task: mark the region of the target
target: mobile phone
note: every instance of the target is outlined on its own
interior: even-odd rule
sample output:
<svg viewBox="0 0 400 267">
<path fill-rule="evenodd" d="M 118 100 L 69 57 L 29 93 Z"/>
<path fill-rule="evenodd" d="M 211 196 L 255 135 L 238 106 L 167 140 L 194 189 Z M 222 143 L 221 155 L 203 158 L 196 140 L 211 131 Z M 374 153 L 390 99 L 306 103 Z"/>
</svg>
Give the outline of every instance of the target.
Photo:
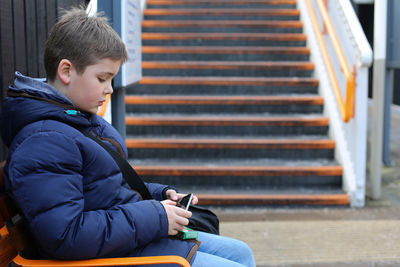
<svg viewBox="0 0 400 267">
<path fill-rule="evenodd" d="M 188 210 L 191 203 L 193 197 L 193 193 L 191 193 L 187 195 L 182 198 L 178 203 L 178 205 L 182 208 L 186 210 Z"/>
</svg>

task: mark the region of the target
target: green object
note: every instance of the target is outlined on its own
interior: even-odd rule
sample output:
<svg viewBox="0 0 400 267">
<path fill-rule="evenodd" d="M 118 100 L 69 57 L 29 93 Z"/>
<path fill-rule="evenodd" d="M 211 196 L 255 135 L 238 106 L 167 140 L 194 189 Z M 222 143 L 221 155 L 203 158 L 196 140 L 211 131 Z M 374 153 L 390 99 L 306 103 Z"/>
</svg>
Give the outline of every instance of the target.
<svg viewBox="0 0 400 267">
<path fill-rule="evenodd" d="M 178 232 L 178 234 L 176 236 L 181 239 L 197 239 L 198 235 L 198 231 L 193 230 L 187 227 L 184 227 L 184 229 Z"/>
</svg>

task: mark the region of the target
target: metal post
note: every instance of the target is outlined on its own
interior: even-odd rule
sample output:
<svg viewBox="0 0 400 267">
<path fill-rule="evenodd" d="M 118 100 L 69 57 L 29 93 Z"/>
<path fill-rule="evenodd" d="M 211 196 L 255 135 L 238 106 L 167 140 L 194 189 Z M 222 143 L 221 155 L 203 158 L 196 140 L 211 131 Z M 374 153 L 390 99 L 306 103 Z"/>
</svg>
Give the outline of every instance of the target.
<svg viewBox="0 0 400 267">
<path fill-rule="evenodd" d="M 384 103 L 385 101 L 384 97 L 385 87 L 386 58 L 387 22 L 387 0 L 381 0 L 379 1 L 375 1 L 374 18 L 374 54 L 373 77 L 373 105 L 372 116 L 371 139 L 370 148 L 371 146 L 370 173 L 370 194 L 373 199 L 378 199 L 381 195 L 381 177 L 382 157 L 383 145 L 382 147 L 383 135 Z"/>
<path fill-rule="evenodd" d="M 126 137 L 125 114 L 125 100 L 124 102 L 126 88 L 133 85 L 142 79 L 141 59 L 141 11 L 140 7 L 143 3 L 139 0 L 120 0 L 116 1 L 104 0 L 97 0 L 97 6 L 99 11 L 104 11 L 112 24 L 113 29 L 120 35 L 122 40 L 125 44 L 129 58 L 127 62 L 123 65 L 118 73 L 114 78 L 113 82 L 114 92 L 111 98 L 112 116 L 112 124 L 119 132 L 124 139 Z"/>
<path fill-rule="evenodd" d="M 125 141 L 126 138 L 126 134 L 125 115 L 125 110 L 126 112 L 125 103 L 125 88 L 120 88 L 122 89 L 115 90 L 111 98 L 111 111 L 112 124 L 117 130 Z"/>
<path fill-rule="evenodd" d="M 392 164 L 390 158 L 390 140 L 391 118 L 391 110 L 393 90 L 394 74 L 394 70 L 395 69 L 391 68 L 390 69 L 386 69 L 385 74 L 385 84 L 386 84 L 385 88 L 384 105 L 383 138 L 383 164 L 387 166 L 391 166 Z"/>
<path fill-rule="evenodd" d="M 117 130 L 125 141 L 126 136 L 125 115 L 125 100 L 124 102 L 125 94 L 125 89 L 121 85 L 121 72 L 120 70 L 114 79 L 113 83 L 114 91 L 111 97 L 111 118 L 112 124 Z M 114 29 L 120 34 L 121 32 L 121 21 L 119 20 L 121 9 L 121 1 L 97 0 L 97 11 L 103 11 L 109 20 Z"/>
</svg>

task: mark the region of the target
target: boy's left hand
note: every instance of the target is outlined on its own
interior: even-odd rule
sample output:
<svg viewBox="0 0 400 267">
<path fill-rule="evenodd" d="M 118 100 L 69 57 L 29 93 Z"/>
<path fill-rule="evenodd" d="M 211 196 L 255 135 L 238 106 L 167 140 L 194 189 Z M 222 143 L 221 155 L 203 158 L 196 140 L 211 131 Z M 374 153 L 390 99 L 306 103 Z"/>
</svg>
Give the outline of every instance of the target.
<svg viewBox="0 0 400 267">
<path fill-rule="evenodd" d="M 177 202 L 185 196 L 186 196 L 186 194 L 178 193 L 175 190 L 171 189 L 170 189 L 166 191 L 167 200 L 168 199 Z M 196 205 L 198 203 L 198 199 L 196 195 L 193 195 L 193 197 L 191 203 L 192 205 Z"/>
</svg>

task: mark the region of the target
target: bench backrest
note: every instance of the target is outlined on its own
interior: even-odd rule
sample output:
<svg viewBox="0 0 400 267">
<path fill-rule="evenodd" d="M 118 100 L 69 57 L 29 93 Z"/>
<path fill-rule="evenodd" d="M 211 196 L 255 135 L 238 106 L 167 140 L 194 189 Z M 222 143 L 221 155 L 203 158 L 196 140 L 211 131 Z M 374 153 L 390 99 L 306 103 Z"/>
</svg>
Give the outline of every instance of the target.
<svg viewBox="0 0 400 267">
<path fill-rule="evenodd" d="M 5 163 L 4 161 L 0 163 L 0 266 L 7 266 L 18 253 L 18 252 L 23 250 L 26 245 L 28 241 L 26 229 L 21 216 L 18 215 L 18 211 L 13 204 L 10 198 L 5 194 L 3 174 L 3 168 Z"/>
</svg>

